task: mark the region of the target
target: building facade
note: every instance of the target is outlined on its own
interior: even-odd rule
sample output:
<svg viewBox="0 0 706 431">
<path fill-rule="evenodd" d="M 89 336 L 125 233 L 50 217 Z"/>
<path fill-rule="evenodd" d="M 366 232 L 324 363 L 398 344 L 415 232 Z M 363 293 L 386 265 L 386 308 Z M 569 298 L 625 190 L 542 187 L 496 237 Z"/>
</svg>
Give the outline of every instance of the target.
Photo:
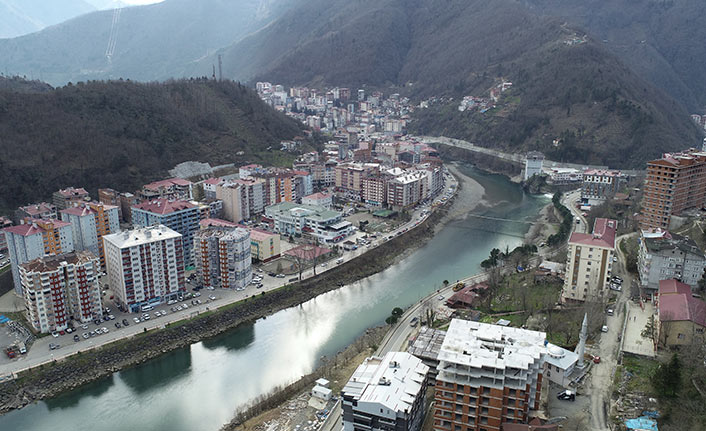
<svg viewBox="0 0 706 431">
<path fill-rule="evenodd" d="M 43 219 L 36 219 L 29 222 L 3 229 L 8 249 L 15 292 L 19 296 L 23 297 L 19 269 L 20 264 L 48 255 L 60 254 L 74 251 L 72 230 L 70 224 L 59 220 Z"/>
<path fill-rule="evenodd" d="M 706 197 L 706 153 L 691 150 L 683 153 L 666 153 L 661 159 L 653 160 L 647 163 L 647 172 L 643 189 L 643 197 L 640 218 L 640 229 L 660 228 L 669 229 L 673 216 L 678 216 L 685 210 L 703 207 Z"/>
<path fill-rule="evenodd" d="M 703 345 L 706 340 L 706 302 L 693 297 L 690 286 L 675 280 L 661 280 L 659 287 L 659 294 L 657 299 L 658 321 L 658 327 L 657 331 L 659 344 L 666 347 L 671 347 L 689 345 Z"/>
<path fill-rule="evenodd" d="M 186 291 L 184 273 L 185 267 L 184 248 L 181 234 L 163 225 L 157 225 L 104 236 L 103 238 L 106 256 L 107 274 L 110 285 L 116 296 L 116 300 L 129 312 L 139 312 L 142 306 L 162 303 L 176 299 Z"/>
<path fill-rule="evenodd" d="M 383 357 L 368 357 L 355 371 L 341 392 L 342 403 L 343 431 L 420 431 L 424 418 L 425 402 L 429 368 L 419 359 L 405 352 L 389 352 Z"/>
<path fill-rule="evenodd" d="M 193 266 L 193 239 L 194 235 L 199 229 L 199 222 L 202 216 L 199 206 L 192 202 L 183 200 L 177 200 L 157 199 L 150 201 L 146 201 L 132 207 L 132 218 L 133 224 L 140 227 L 144 227 L 158 225 L 164 225 L 182 235 L 183 245 L 184 260 L 187 267 Z"/>
<path fill-rule="evenodd" d="M 611 170 L 602 170 L 590 169 L 583 172 L 583 180 L 581 192 L 581 196 L 583 203 L 591 205 L 597 205 L 614 196 L 619 191 L 624 178 L 619 171 Z"/>
<path fill-rule="evenodd" d="M 333 203 L 331 194 L 325 193 L 319 193 L 311 194 L 307 195 L 302 198 L 302 204 L 308 205 L 319 206 L 327 209 L 331 209 Z"/>
<path fill-rule="evenodd" d="M 610 279 L 615 250 L 615 241 L 617 226 L 617 221 L 598 217 L 595 221 L 592 234 L 574 232 L 569 239 L 565 280 L 561 297 L 562 301 L 603 301 L 606 296 L 607 289 Z"/>
<path fill-rule="evenodd" d="M 703 278 L 706 267 L 706 255 L 699 249 L 694 240 L 659 229 L 641 231 L 638 258 L 638 269 L 641 286 L 650 293 L 656 293 L 662 280 L 673 279 L 679 280 L 688 285 L 693 289 L 697 288 L 699 280 Z"/>
<path fill-rule="evenodd" d="M 261 262 L 266 262 L 278 258 L 281 253 L 280 235 L 257 229 L 250 230 L 251 250 L 252 258 Z"/>
<path fill-rule="evenodd" d="M 18 223 L 22 220 L 28 219 L 57 219 L 58 213 L 55 205 L 45 202 L 19 207 L 15 214 L 15 218 Z"/>
<path fill-rule="evenodd" d="M 210 227 L 199 231 L 195 234 L 194 243 L 195 264 L 198 278 L 204 287 L 224 288 L 242 290 L 250 283 L 252 279 L 250 234 L 246 229 L 238 228 Z"/>
<path fill-rule="evenodd" d="M 82 323 L 91 321 L 102 316 L 101 292 L 98 280 L 100 265 L 98 258 L 90 252 L 78 251 L 59 255 L 47 256 L 26 262 L 20 265 L 20 275 L 27 319 L 36 331 L 43 333 L 66 329 L 72 320 Z"/>
<path fill-rule="evenodd" d="M 190 181 L 180 178 L 171 178 L 144 185 L 140 193 L 140 198 L 143 200 L 165 199 L 178 200 L 189 200 L 193 199 L 193 185 Z"/>
<path fill-rule="evenodd" d="M 433 425 L 435 431 L 475 430 L 500 431 L 502 423 L 527 423 L 530 411 L 539 409 L 546 350 L 546 334 L 539 332 L 463 320 L 453 319 L 450 325 L 438 356 L 439 362 L 436 380 Z"/>
<path fill-rule="evenodd" d="M 120 232 L 118 206 L 110 205 L 106 205 L 102 203 L 89 202 L 78 204 L 61 211 L 61 215 L 62 221 L 70 223 L 72 229 L 74 248 L 76 250 L 87 250 L 99 257 L 102 268 L 105 268 L 105 257 L 102 239 L 104 235 Z"/>
</svg>

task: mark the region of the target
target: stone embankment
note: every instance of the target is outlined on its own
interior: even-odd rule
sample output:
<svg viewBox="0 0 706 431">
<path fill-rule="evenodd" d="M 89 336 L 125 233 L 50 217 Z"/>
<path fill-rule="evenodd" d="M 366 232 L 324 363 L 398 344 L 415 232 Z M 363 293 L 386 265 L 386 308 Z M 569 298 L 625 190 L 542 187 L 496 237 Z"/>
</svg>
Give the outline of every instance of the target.
<svg viewBox="0 0 706 431">
<path fill-rule="evenodd" d="M 403 235 L 394 238 L 342 265 L 313 278 L 248 298 L 244 300 L 172 325 L 165 328 L 144 333 L 86 352 L 80 352 L 55 363 L 38 367 L 21 373 L 16 379 L 0 384 L 0 414 L 21 408 L 32 402 L 52 397 L 79 387 L 85 384 L 108 376 L 122 369 L 140 364 L 163 354 L 220 334 L 243 324 L 251 323 L 285 308 L 293 307 L 324 293 L 354 282 L 379 272 L 392 264 L 405 253 L 424 244 L 433 237 L 434 227 L 443 222 L 453 198 L 443 206 L 437 209 L 423 222 Z"/>
</svg>

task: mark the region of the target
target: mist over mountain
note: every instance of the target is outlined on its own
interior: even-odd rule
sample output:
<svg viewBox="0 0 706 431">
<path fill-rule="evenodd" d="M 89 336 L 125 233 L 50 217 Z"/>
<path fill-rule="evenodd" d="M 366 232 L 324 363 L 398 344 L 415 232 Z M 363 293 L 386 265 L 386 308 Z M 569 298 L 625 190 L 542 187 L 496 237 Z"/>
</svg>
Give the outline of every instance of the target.
<svg viewBox="0 0 706 431">
<path fill-rule="evenodd" d="M 95 11 L 96 7 L 86 0 L 0 0 L 0 38 L 11 38 L 38 31 L 50 26 L 89 12 Z"/>
<path fill-rule="evenodd" d="M 169 0 L 158 4 L 94 12 L 22 37 L 0 41 L 0 71 L 10 75 L 23 75 L 40 79 L 53 85 L 96 79 L 128 78 L 142 81 L 161 80 L 183 76 L 188 65 L 208 56 L 220 48 L 236 41 L 273 20 L 293 2 L 288 0 Z M 211 76 L 213 64 L 209 64 L 207 73 L 200 74 Z"/>
</svg>

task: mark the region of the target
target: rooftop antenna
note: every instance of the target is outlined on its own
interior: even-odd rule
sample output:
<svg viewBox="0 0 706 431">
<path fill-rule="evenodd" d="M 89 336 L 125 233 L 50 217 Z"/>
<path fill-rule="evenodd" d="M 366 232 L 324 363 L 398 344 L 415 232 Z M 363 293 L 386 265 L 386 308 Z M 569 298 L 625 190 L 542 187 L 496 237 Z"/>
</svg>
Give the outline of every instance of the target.
<svg viewBox="0 0 706 431">
<path fill-rule="evenodd" d="M 222 76 L 222 57 L 220 53 L 218 56 L 218 61 L 219 69 L 218 67 L 219 73 L 219 81 L 222 81 L 223 77 Z"/>
</svg>

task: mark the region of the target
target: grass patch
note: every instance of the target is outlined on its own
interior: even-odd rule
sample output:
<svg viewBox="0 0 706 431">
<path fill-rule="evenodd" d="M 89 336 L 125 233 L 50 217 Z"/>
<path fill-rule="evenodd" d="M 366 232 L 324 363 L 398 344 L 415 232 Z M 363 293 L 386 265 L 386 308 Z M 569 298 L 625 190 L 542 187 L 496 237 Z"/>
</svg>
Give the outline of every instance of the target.
<svg viewBox="0 0 706 431">
<path fill-rule="evenodd" d="M 502 285 L 498 290 L 491 303 L 491 310 L 496 313 L 505 312 L 520 311 L 522 310 L 529 311 L 542 309 L 549 304 L 554 304 L 558 301 L 562 287 L 561 283 L 549 283 L 541 282 L 535 284 L 532 271 L 514 274 L 507 276 L 503 279 Z"/>
<path fill-rule="evenodd" d="M 624 370 L 632 374 L 629 378 L 626 387 L 628 393 L 643 392 L 653 396 L 652 377 L 659 364 L 658 361 L 646 358 L 629 355 L 624 356 L 623 364 Z"/>
</svg>

